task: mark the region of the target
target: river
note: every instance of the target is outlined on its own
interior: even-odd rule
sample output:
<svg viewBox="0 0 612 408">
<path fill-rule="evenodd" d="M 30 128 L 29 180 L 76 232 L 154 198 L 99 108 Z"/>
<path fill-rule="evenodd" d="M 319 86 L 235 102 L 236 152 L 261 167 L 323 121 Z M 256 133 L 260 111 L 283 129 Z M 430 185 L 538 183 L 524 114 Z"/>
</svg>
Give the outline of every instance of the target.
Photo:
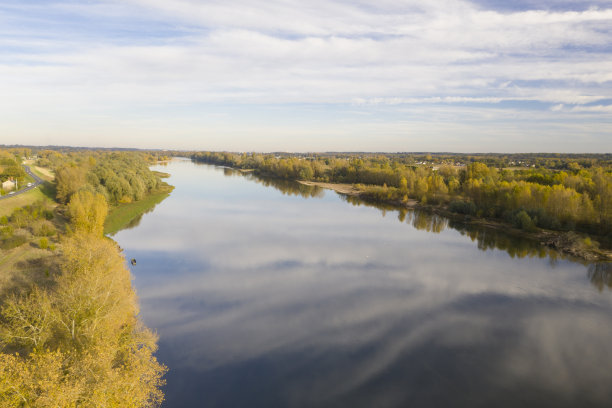
<svg viewBox="0 0 612 408">
<path fill-rule="evenodd" d="M 332 191 L 286 182 L 265 180 L 228 169 L 177 159 L 155 169 L 172 174 L 168 182 L 176 187 L 171 196 L 131 227 L 112 237 L 137 264 L 131 267 L 143 322 L 159 334 L 158 359 L 168 366 L 165 407 L 518 407 L 612 407 L 612 271 L 607 265 L 586 265 L 531 243 L 493 231 L 475 230 L 427 214 L 372 207 L 344 198 Z"/>
</svg>

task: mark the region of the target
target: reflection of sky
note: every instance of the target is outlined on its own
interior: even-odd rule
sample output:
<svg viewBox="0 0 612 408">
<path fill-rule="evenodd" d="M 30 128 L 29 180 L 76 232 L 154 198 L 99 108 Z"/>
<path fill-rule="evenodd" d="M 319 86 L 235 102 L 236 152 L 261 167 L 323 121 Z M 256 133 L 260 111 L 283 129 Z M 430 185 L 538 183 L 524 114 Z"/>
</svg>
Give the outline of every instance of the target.
<svg viewBox="0 0 612 408">
<path fill-rule="evenodd" d="M 114 237 L 125 250 L 126 257 L 139 260 L 133 271 L 145 322 L 160 333 L 160 357 L 169 367 L 166 406 L 244 406 L 435 406 L 453 401 L 457 405 L 543 406 L 604 405 L 611 401 L 612 355 L 606 352 L 612 339 L 611 296 L 588 283 L 585 266 L 562 260 L 552 264 L 545 258 L 514 259 L 501 250 L 480 251 L 473 241 L 450 228 L 434 235 L 398 221 L 396 211 L 382 217 L 377 209 L 349 205 L 331 191 L 312 200 L 289 195 L 238 176 L 224 177 L 222 169 L 182 162 L 175 162 L 165 169 L 173 175 L 169 182 L 177 187 L 169 198 L 144 217 L 138 228 L 122 231 Z"/>
</svg>

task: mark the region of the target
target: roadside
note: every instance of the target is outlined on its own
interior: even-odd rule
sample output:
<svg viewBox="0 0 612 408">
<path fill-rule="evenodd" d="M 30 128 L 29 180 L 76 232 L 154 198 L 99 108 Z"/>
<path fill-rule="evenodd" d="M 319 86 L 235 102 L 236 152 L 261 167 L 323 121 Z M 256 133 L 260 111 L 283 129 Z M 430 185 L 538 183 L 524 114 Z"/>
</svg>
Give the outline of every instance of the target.
<svg viewBox="0 0 612 408">
<path fill-rule="evenodd" d="M 31 167 L 24 164 L 23 166 L 26 172 L 32 179 L 31 185 L 24 188 L 12 194 L 8 194 L 0 197 L 0 217 L 9 215 L 17 208 L 32 204 L 39 200 L 48 199 L 54 207 L 58 204 L 54 200 L 54 185 L 53 187 L 54 176 L 52 172 L 45 168 L 34 166 Z"/>
<path fill-rule="evenodd" d="M 17 191 L 13 191 L 3 196 L 0 196 L 0 200 L 12 198 L 29 191 L 34 189 L 44 182 L 40 177 L 32 172 L 29 166 L 22 164 L 23 167 L 27 175 L 33 179 L 33 182 L 28 182 L 25 187 Z"/>
</svg>

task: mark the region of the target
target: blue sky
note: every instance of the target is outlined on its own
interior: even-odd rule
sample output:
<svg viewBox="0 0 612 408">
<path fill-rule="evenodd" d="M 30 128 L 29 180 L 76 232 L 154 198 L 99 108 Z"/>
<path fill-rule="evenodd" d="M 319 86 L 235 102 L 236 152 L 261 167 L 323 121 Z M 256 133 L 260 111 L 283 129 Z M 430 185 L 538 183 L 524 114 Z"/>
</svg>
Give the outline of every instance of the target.
<svg viewBox="0 0 612 408">
<path fill-rule="evenodd" d="M 43 1 L 3 0 L 0 7 L 0 143 L 43 144 L 249 151 L 327 151 L 602 152 L 612 152 L 612 1 L 460 0 L 419 1 L 407 0 L 313 0 L 221 1 L 191 0 Z"/>
</svg>

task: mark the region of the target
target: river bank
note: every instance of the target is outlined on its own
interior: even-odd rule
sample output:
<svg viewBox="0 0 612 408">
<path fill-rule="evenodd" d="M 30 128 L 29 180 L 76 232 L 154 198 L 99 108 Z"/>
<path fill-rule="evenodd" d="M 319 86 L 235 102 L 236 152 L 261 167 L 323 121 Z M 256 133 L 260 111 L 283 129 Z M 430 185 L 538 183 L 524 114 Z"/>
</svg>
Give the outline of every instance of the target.
<svg viewBox="0 0 612 408">
<path fill-rule="evenodd" d="M 115 233 L 128 226 L 144 214 L 153 210 L 154 207 L 170 195 L 174 187 L 164 183 L 161 188 L 149 194 L 142 199 L 134 202 L 121 204 L 109 211 L 104 224 L 104 234 L 109 235 L 114 235 Z"/>
<path fill-rule="evenodd" d="M 559 231 L 539 229 L 531 232 L 516 228 L 503 220 L 483 218 L 458 214 L 449 210 L 447 205 L 434 205 L 422 204 L 412 198 L 404 202 L 393 200 L 382 203 L 399 208 L 417 209 L 434 213 L 456 221 L 485 228 L 499 230 L 514 236 L 527 238 L 538 242 L 542 245 L 552 248 L 563 253 L 589 262 L 606 261 L 612 261 L 612 251 L 599 248 L 595 237 L 573 231 Z M 315 186 L 332 190 L 338 193 L 368 201 L 363 195 L 361 190 L 350 184 L 315 182 L 298 180 L 302 185 Z"/>
</svg>

